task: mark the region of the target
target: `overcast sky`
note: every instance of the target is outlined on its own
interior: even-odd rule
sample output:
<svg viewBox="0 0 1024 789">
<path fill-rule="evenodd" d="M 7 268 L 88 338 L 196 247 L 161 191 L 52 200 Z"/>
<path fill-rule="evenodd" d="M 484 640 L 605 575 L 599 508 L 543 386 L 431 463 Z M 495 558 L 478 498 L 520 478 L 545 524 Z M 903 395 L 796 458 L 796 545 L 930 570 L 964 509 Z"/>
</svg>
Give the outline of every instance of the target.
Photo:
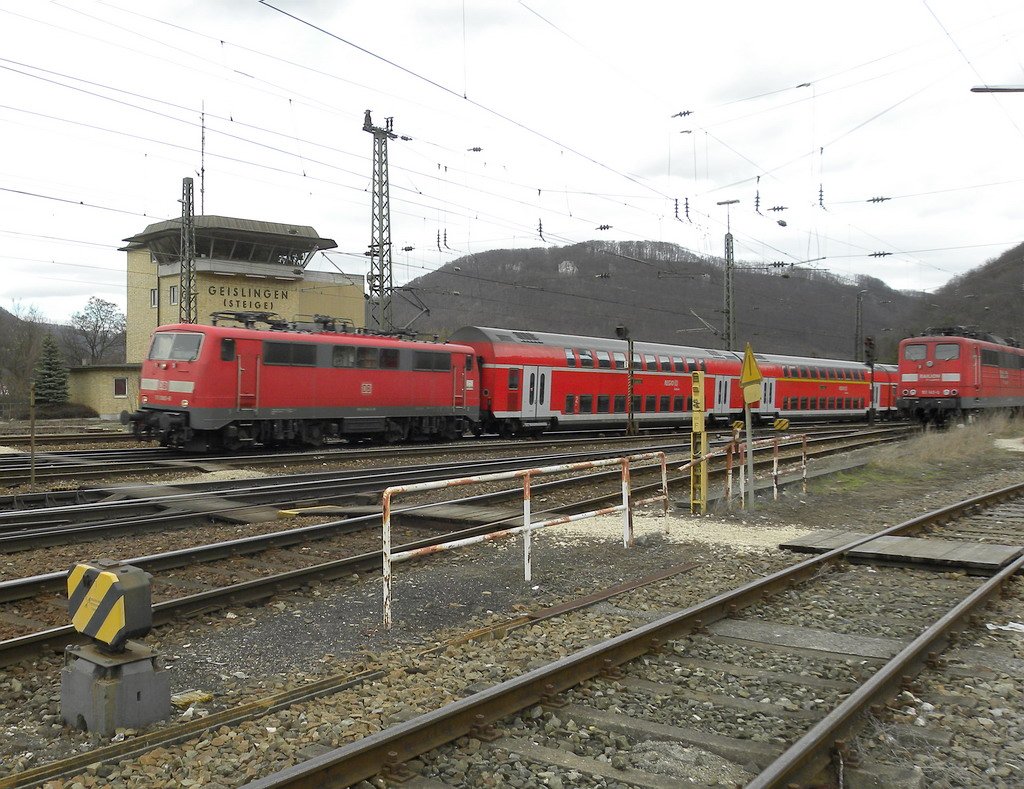
<svg viewBox="0 0 1024 789">
<path fill-rule="evenodd" d="M 869 0 L 856 3 L 509 0 L 433 1 L 224 0 L 130 3 L 126 0 L 0 0 L 0 122 L 4 131 L 0 170 L 0 307 L 35 306 L 51 319 L 64 320 L 93 294 L 125 306 L 125 255 L 116 248 L 151 222 L 180 216 L 181 179 L 196 176 L 196 212 L 308 225 L 338 242 L 340 253 L 318 258 L 315 268 L 365 274 L 369 224 L 372 137 L 361 130 L 365 109 L 409 139 L 390 143 L 392 228 L 396 285 L 472 251 L 568 244 L 593 239 L 669 241 L 703 254 L 721 255 L 726 200 L 740 200 L 730 211 L 738 258 L 752 263 L 805 261 L 842 275 L 870 274 L 903 289 L 932 289 L 1023 240 L 1019 195 L 1024 187 L 1024 94 L 972 95 L 974 84 L 1024 84 L 1024 4 L 1017 0 Z M 200 206 L 200 113 L 206 106 L 205 192 Z"/>
</svg>

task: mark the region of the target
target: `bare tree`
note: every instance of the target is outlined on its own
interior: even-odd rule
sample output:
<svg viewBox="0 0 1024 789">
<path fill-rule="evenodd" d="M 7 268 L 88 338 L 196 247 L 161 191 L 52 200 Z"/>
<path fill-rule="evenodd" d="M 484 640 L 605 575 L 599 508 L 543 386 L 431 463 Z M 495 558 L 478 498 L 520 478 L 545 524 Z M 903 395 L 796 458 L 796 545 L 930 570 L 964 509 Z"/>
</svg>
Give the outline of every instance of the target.
<svg viewBox="0 0 1024 789">
<path fill-rule="evenodd" d="M 10 403 L 24 404 L 28 402 L 28 395 L 35 364 L 40 352 L 43 339 L 46 334 L 45 317 L 37 307 L 24 305 L 15 300 L 8 311 L 0 310 L 0 399 Z"/>
<path fill-rule="evenodd" d="M 124 335 L 126 322 L 125 316 L 114 303 L 94 296 L 89 298 L 88 302 L 84 309 L 71 315 L 72 332 L 69 339 L 73 341 L 77 357 L 89 364 L 95 364 L 104 361 L 108 352 L 119 345 Z"/>
</svg>

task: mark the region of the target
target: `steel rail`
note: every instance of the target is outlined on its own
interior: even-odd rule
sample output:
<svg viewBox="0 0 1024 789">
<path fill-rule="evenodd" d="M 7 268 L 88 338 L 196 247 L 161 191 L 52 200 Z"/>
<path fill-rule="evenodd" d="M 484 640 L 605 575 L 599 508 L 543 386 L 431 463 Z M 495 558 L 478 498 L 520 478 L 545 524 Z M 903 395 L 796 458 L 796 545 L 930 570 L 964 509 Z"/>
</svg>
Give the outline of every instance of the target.
<svg viewBox="0 0 1024 789">
<path fill-rule="evenodd" d="M 605 673 L 648 652 L 660 650 L 666 642 L 732 614 L 774 592 L 782 591 L 811 577 L 823 567 L 842 558 L 850 550 L 879 537 L 920 529 L 927 525 L 946 521 L 974 507 L 985 506 L 1024 494 L 1024 482 L 939 509 L 856 540 L 628 632 L 420 716 L 247 784 L 248 789 L 275 789 L 303 787 L 347 786 L 370 778 L 395 765 L 418 756 L 459 737 L 480 730 L 498 720 L 546 700 L 590 678 Z"/>
</svg>

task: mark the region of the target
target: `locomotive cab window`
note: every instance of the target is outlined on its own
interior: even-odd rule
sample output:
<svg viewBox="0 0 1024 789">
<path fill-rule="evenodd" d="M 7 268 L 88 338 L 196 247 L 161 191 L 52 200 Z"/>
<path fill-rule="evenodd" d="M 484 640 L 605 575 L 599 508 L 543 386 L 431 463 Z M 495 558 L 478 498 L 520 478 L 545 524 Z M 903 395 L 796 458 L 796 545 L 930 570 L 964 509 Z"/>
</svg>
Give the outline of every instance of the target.
<svg viewBox="0 0 1024 789">
<path fill-rule="evenodd" d="M 927 354 L 927 346 L 923 344 L 909 344 L 904 347 L 904 352 L 903 359 L 910 361 L 920 361 L 925 359 Z"/>
<path fill-rule="evenodd" d="M 196 333 L 189 333 L 161 332 L 154 335 L 148 358 L 152 360 L 163 361 L 193 361 L 198 358 L 200 348 L 203 335 Z"/>
<path fill-rule="evenodd" d="M 222 361 L 234 361 L 236 352 L 236 341 L 232 338 L 222 338 L 220 346 L 220 357 Z"/>
<path fill-rule="evenodd" d="M 935 347 L 934 356 L 935 360 L 955 360 L 960 358 L 960 348 L 959 344 L 953 343 L 938 343 Z"/>
<path fill-rule="evenodd" d="M 473 369 L 473 358 L 470 354 L 465 357 L 465 370 L 468 372 Z"/>
<path fill-rule="evenodd" d="M 414 352 L 413 366 L 415 370 L 447 371 L 451 369 L 451 354 L 443 352 L 419 351 Z M 510 374 L 510 389 L 511 387 L 511 376 Z M 381 365 L 383 368 L 383 359 Z"/>
</svg>

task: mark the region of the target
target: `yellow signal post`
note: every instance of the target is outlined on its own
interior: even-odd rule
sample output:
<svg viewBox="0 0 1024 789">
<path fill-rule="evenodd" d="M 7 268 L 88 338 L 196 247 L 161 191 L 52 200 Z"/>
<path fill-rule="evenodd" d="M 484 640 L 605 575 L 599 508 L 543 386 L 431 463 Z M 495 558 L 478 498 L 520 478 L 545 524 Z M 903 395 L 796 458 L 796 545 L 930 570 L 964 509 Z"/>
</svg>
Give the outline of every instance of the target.
<svg viewBox="0 0 1024 789">
<path fill-rule="evenodd" d="M 704 372 L 696 371 L 692 373 L 692 419 L 690 479 L 691 483 L 691 514 L 705 514 L 707 509 L 707 481 L 708 477 L 707 464 L 704 458 L 707 453 L 708 443 L 705 428 L 705 403 Z"/>
<path fill-rule="evenodd" d="M 761 385 L 762 377 L 755 356 L 749 343 L 747 342 L 739 382 L 743 392 L 746 429 L 747 457 L 747 474 L 748 478 L 747 493 L 747 509 L 753 508 L 754 500 L 754 482 L 752 448 L 753 441 L 751 419 L 751 406 L 761 399 Z"/>
</svg>

